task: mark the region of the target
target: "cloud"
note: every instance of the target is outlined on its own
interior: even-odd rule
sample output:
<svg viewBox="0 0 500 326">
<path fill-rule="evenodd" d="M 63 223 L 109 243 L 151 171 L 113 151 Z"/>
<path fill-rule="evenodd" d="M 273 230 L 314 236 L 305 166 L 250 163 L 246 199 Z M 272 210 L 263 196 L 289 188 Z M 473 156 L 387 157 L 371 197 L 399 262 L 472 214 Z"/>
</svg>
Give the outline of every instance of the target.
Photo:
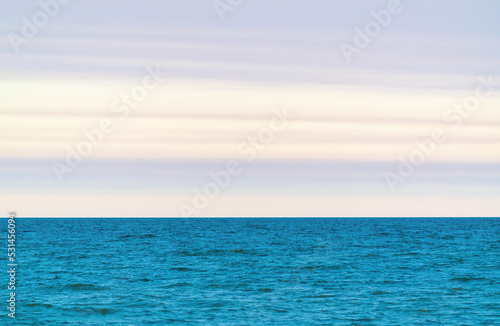
<svg viewBox="0 0 500 326">
<path fill-rule="evenodd" d="M 244 160 L 237 147 L 267 124 L 275 109 L 285 107 L 298 118 L 271 143 L 207 212 L 209 216 L 232 215 L 320 215 L 430 215 L 470 215 L 470 206 L 482 203 L 481 198 L 456 205 L 457 198 L 485 196 L 483 214 L 491 214 L 495 205 L 488 198 L 498 194 L 500 103 L 498 93 L 481 102 L 480 107 L 456 128 L 444 115 L 474 93 L 478 76 L 500 76 L 498 31 L 500 22 L 494 14 L 499 3 L 487 0 L 479 4 L 466 1 L 406 2 L 404 11 L 348 65 L 338 46 L 353 39 L 356 26 L 364 26 L 373 12 L 386 7 L 387 1 L 354 2 L 323 0 L 282 2 L 258 0 L 246 1 L 221 23 L 210 1 L 149 1 L 145 4 L 130 0 L 92 1 L 72 1 L 16 54 L 4 37 L 0 42 L 2 104 L 0 108 L 0 187 L 2 201 L 12 199 L 19 203 L 20 197 L 6 195 L 13 190 L 42 205 L 37 195 L 50 191 L 49 202 L 56 203 L 57 194 L 72 193 L 73 210 L 65 204 L 40 214 L 56 216 L 81 214 L 100 215 L 96 210 L 85 208 L 84 201 L 97 204 L 103 215 L 137 215 L 139 205 L 154 205 L 142 215 L 169 216 L 175 213 L 162 210 L 161 197 L 173 203 L 175 198 L 190 195 L 191 188 L 203 185 L 210 170 L 217 169 L 229 159 Z M 384 171 L 397 168 L 399 157 L 407 155 L 437 128 L 445 128 L 448 138 L 396 194 L 389 194 L 383 178 Z M 56 183 L 50 162 L 65 160 L 69 149 L 86 140 L 85 132 L 97 127 L 103 119 L 111 119 L 116 127 L 63 184 Z M 168 78 L 124 119 L 111 110 L 113 102 L 141 83 L 146 65 L 160 65 Z M 23 17 L 31 17 L 39 8 L 36 2 L 20 1 L 0 3 L 0 33 L 22 33 Z M 417 199 L 430 194 L 448 197 L 440 202 L 427 198 L 427 208 L 420 208 Z"/>
</svg>

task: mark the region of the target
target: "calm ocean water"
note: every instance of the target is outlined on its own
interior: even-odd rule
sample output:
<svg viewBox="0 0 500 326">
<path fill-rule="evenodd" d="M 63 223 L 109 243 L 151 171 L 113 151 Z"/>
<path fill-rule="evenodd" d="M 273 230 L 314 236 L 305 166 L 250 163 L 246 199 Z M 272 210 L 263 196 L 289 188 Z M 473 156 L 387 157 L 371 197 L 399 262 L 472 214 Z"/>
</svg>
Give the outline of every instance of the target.
<svg viewBox="0 0 500 326">
<path fill-rule="evenodd" d="M 8 275 L 4 272 L 4 308 L 0 324 L 37 325 L 363 325 L 500 325 L 500 219 L 149 219 L 25 219 L 17 218 L 18 248 L 17 307 L 15 324 L 7 316 L 6 306 Z M 7 224 L 4 220 L 3 229 L 5 243 Z M 6 249 L 1 261 L 6 266 Z"/>
</svg>

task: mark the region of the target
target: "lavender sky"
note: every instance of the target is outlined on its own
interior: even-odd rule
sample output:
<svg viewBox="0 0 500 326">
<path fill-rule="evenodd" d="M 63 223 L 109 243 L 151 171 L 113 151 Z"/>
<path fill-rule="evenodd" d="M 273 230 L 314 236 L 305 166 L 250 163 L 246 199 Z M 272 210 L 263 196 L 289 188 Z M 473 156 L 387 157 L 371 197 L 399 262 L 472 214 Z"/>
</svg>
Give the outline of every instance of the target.
<svg viewBox="0 0 500 326">
<path fill-rule="evenodd" d="M 137 216 L 496 216 L 500 215 L 500 7 L 499 1 L 343 1 L 329 0 L 287 1 L 251 0 L 135 1 L 127 0 L 45 1 L 3 0 L 0 7 L 0 207 L 27 217 Z M 82 145 L 103 123 L 108 131 L 93 146 Z M 238 174 L 226 172 L 230 161 L 238 165 Z M 216 182 L 211 175 L 229 174 L 229 180 Z M 293 117 L 288 121 L 275 120 L 277 113 Z M 268 143 L 258 143 L 267 134 Z"/>
</svg>

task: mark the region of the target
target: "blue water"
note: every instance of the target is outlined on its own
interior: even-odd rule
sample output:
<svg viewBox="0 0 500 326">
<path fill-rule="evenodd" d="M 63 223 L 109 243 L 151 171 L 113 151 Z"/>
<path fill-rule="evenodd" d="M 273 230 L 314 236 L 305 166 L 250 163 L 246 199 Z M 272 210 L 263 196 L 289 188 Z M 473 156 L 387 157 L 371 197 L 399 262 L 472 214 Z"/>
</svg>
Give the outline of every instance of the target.
<svg viewBox="0 0 500 326">
<path fill-rule="evenodd" d="M 37 325 L 351 325 L 500 325 L 500 219 L 25 219 L 17 218 L 18 246 L 17 307 L 15 324 L 7 316 L 7 308 L 0 318 L 0 324 Z M 2 302 L 6 302 L 8 292 L 5 285 Z M 5 251 L 1 258 L 3 267 L 7 264 Z M 8 275 L 4 273 L 4 283 L 8 283 Z M 2 230 L 7 234 L 5 220 Z"/>
</svg>

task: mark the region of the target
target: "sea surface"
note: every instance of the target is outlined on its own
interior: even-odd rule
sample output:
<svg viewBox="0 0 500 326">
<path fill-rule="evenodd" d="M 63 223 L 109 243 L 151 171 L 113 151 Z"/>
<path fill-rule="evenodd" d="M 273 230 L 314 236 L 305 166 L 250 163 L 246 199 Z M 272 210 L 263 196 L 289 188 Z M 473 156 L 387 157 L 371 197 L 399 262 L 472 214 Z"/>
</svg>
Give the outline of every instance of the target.
<svg viewBox="0 0 500 326">
<path fill-rule="evenodd" d="M 5 305 L 0 321 L 3 325 L 310 325 L 500 325 L 500 218 L 479 218 L 315 219 L 120 219 L 18 219 L 16 223 L 17 238 L 16 319 L 7 318 L 8 274 L 3 272 L 2 301 Z M 2 225 L 4 244 L 7 249 L 7 222 L 5 218 Z M 0 262 L 7 271 L 7 252 L 6 248 Z"/>
</svg>

